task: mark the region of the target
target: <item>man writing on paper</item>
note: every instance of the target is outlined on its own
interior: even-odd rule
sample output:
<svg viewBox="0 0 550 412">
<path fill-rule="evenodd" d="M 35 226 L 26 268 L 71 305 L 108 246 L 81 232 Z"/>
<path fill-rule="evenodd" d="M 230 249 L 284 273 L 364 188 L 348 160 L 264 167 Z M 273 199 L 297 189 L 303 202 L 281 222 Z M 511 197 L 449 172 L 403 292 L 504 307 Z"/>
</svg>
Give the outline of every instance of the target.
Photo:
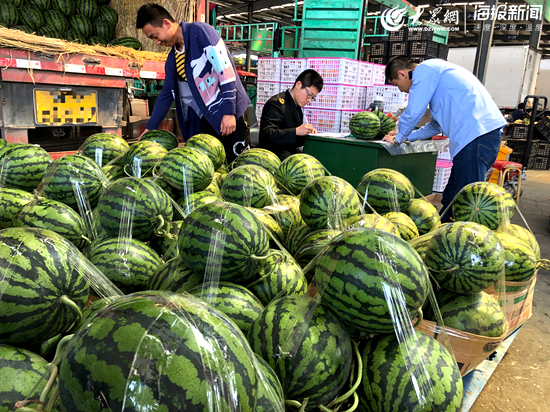
<svg viewBox="0 0 550 412">
<path fill-rule="evenodd" d="M 260 123 L 260 133 L 259 137 L 260 147 L 271 151 L 283 160 L 291 155 L 299 152 L 298 148 L 304 145 L 304 136 L 317 133 L 316 129 L 304 119 L 302 107 L 315 100 L 317 95 L 323 90 L 323 79 L 316 71 L 308 69 L 301 73 L 296 80 L 292 88 L 270 98 L 264 106 Z"/>
<path fill-rule="evenodd" d="M 440 59 L 429 59 L 418 65 L 405 55 L 391 58 L 386 67 L 386 75 L 387 81 L 410 95 L 407 109 L 400 118 L 398 130 L 390 133 L 382 140 L 398 144 L 408 141 L 427 139 L 442 132 L 448 136 L 453 164 L 450 177 L 442 198 L 443 212 L 462 188 L 468 184 L 485 180 L 486 173 L 496 159 L 500 148 L 502 129 L 507 123 L 487 90 L 472 73 L 461 67 Z M 419 129 L 413 130 L 424 114 L 429 104 L 432 121 Z M 442 222 L 449 221 L 451 213 L 442 216 Z"/>
</svg>

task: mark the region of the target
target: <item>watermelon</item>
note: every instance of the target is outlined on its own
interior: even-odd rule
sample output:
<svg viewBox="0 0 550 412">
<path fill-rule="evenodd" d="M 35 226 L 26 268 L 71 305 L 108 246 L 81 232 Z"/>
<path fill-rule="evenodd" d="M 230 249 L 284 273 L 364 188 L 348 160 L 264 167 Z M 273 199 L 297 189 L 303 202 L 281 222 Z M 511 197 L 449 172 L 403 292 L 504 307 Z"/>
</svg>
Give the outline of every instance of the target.
<svg viewBox="0 0 550 412">
<path fill-rule="evenodd" d="M 59 158 L 52 162 L 45 170 L 43 179 L 37 191 L 52 200 L 56 200 L 66 204 L 77 210 L 80 208 L 87 210 L 96 206 L 99 199 L 109 182 L 100 166 L 93 161 L 85 157 L 78 155 L 68 155 Z"/>
<path fill-rule="evenodd" d="M 177 138 L 172 132 L 161 129 L 156 130 L 151 130 L 147 132 L 141 136 L 140 141 L 151 141 L 159 144 L 164 147 L 167 151 L 171 151 L 173 149 L 178 147 L 179 143 Z"/>
<path fill-rule="evenodd" d="M 505 253 L 498 236 L 486 227 L 476 223 L 457 222 L 443 226 L 434 233 L 425 254 L 424 262 L 440 286 L 449 290 L 459 293 L 475 293 L 483 291 L 492 285 L 504 275 Z"/>
<path fill-rule="evenodd" d="M 413 220 L 409 216 L 404 213 L 398 212 L 391 212 L 383 216 L 387 219 L 398 229 L 401 239 L 402 237 L 405 241 L 409 241 L 419 236 L 419 232 L 417 227 Z"/>
<path fill-rule="evenodd" d="M 514 224 L 510 224 L 499 227 L 496 232 L 500 233 L 504 233 L 512 235 L 518 238 L 530 246 L 534 253 L 536 258 L 540 260 L 540 248 L 537 241 L 535 237 L 530 230 L 524 228 L 520 226 Z"/>
<path fill-rule="evenodd" d="M 277 376 L 271 367 L 259 356 L 255 354 L 255 358 L 257 362 L 256 368 L 259 375 L 260 379 L 264 384 L 259 386 L 256 404 L 256 412 L 269 412 L 277 410 L 276 404 L 284 405 L 284 395 L 282 386 Z M 276 398 L 277 403 L 273 403 Z"/>
<path fill-rule="evenodd" d="M 385 114 L 385 113 L 377 111 L 373 111 L 372 113 L 373 113 L 379 117 L 380 121 L 380 130 L 377 136 L 378 139 L 381 139 L 387 135 L 388 133 L 396 128 L 396 124 L 394 119 L 390 116 Z"/>
<path fill-rule="evenodd" d="M 35 35 L 40 36 L 51 38 L 56 38 L 61 39 L 63 38 L 61 34 L 57 31 L 49 27 L 45 26 L 36 31 Z"/>
<path fill-rule="evenodd" d="M 341 233 L 339 230 L 323 229 L 321 230 L 313 231 L 304 239 L 294 257 L 297 263 L 304 269 L 318 254 L 322 252 L 334 237 Z"/>
<path fill-rule="evenodd" d="M 533 250 L 528 244 L 516 237 L 506 233 L 497 232 L 496 233 L 504 249 L 505 255 L 505 280 L 508 282 L 526 282 L 532 279 L 536 272 L 537 266 L 537 259 Z"/>
<path fill-rule="evenodd" d="M 300 213 L 300 203 L 299 199 L 293 196 L 285 195 L 277 195 L 277 202 L 262 209 L 265 211 L 277 222 L 283 233 L 283 237 L 285 240 L 289 233 L 303 223 Z"/>
<path fill-rule="evenodd" d="M 0 187 L 0 229 L 11 227 L 13 218 L 18 215 L 25 205 L 36 199 L 32 194 L 25 191 Z"/>
<path fill-rule="evenodd" d="M 17 410 L 15 404 L 27 399 L 32 400 L 38 400 L 47 382 L 44 378 L 49 377 L 50 373 L 47 367 L 48 363 L 38 355 L 32 352 L 22 349 L 7 345 L 0 344 L 0 411 L 5 412 Z M 27 406 L 37 407 L 38 404 L 30 402 Z"/>
<path fill-rule="evenodd" d="M 169 197 L 173 199 L 178 199 L 182 197 L 182 193 L 172 186 L 165 180 L 159 177 L 149 176 L 143 179 L 153 182 L 157 185 L 163 190 L 164 190 Z M 174 218 L 176 218 L 176 212 L 174 209 Z M 182 219 L 179 216 L 178 219 Z M 196 193 L 201 193 L 200 191 Z"/>
<path fill-rule="evenodd" d="M 111 184 L 98 203 L 97 209 L 99 218 L 99 223 L 108 235 L 114 237 L 131 237 L 143 241 L 149 241 L 152 236 L 164 228 L 167 223 L 171 221 L 173 214 L 172 205 L 168 196 L 158 185 L 146 180 L 134 178 L 123 178 Z"/>
<path fill-rule="evenodd" d="M 76 1 L 74 0 L 53 0 L 51 1 L 52 9 L 56 10 L 62 13 L 66 18 L 70 18 L 76 11 Z"/>
<path fill-rule="evenodd" d="M 221 198 L 222 193 L 221 192 L 221 187 L 218 186 L 217 183 L 213 177 L 212 183 L 206 188 L 202 191 L 204 192 L 211 193 L 209 194 L 215 195 Z"/>
<path fill-rule="evenodd" d="M 12 225 L 15 227 L 33 227 L 40 228 L 52 231 L 62 236 L 74 244 L 79 250 L 83 250 L 86 245 L 91 241 L 86 237 L 87 231 L 84 221 L 81 216 L 77 213 L 69 206 L 57 201 L 45 199 L 38 199 L 25 205 L 19 214 L 13 220 Z"/>
<path fill-rule="evenodd" d="M 178 201 L 179 206 L 181 207 L 186 216 L 193 211 L 199 207 L 205 204 L 217 202 L 221 202 L 222 198 L 205 191 L 202 191 L 193 193 L 188 196 L 181 197 Z"/>
<path fill-rule="evenodd" d="M 121 178 L 123 178 L 127 176 L 122 166 L 110 165 L 109 166 L 105 166 L 102 168 L 104 173 L 106 177 L 109 181 L 113 182 Z"/>
<path fill-rule="evenodd" d="M 281 228 L 275 220 L 269 213 L 264 210 L 252 208 L 248 208 L 262 223 L 270 235 L 270 247 L 277 249 L 280 246 L 276 243 L 283 244 L 284 242 L 284 236 L 283 232 Z"/>
<path fill-rule="evenodd" d="M 360 411 L 397 411 L 402 412 L 423 411 L 456 412 L 462 411 L 463 391 L 463 384 L 460 372 L 453 357 L 441 343 L 420 332 L 416 331 L 405 341 L 400 342 L 394 334 L 377 336 L 366 341 L 362 354 L 362 363 L 363 367 L 362 382 L 357 391 L 360 401 Z"/>
<path fill-rule="evenodd" d="M 0 139 L 0 149 L 2 149 L 8 146 L 9 144 L 10 143 L 5 140 L 1 138 Z"/>
<path fill-rule="evenodd" d="M 116 27 L 118 23 L 119 18 L 118 14 L 113 8 L 108 5 L 100 5 L 99 8 L 99 14 L 100 18 L 108 22 L 113 26 L 111 27 Z"/>
<path fill-rule="evenodd" d="M 22 25 L 18 25 L 13 27 L 13 30 L 18 30 L 24 32 L 28 34 L 32 34 L 33 32 L 34 31 L 26 26 Z"/>
<path fill-rule="evenodd" d="M 0 3 L 0 25 L 8 28 L 12 28 L 17 25 L 20 19 L 18 9 L 16 5 L 10 2 L 4 1 Z"/>
<path fill-rule="evenodd" d="M 26 6 L 19 9 L 19 22 L 29 28 L 33 31 L 36 31 L 44 25 L 44 18 L 41 11 L 36 7 L 32 5 L 24 5 Z"/>
<path fill-rule="evenodd" d="M 225 178 L 221 189 L 222 195 L 225 201 L 253 208 L 261 208 L 273 204 L 276 199 L 275 190 L 276 192 L 276 184 L 273 175 L 263 168 L 255 165 L 245 165 L 232 170 Z"/>
<path fill-rule="evenodd" d="M 182 147 L 171 150 L 163 159 L 158 167 L 159 173 L 169 184 L 188 195 L 193 192 L 198 192 L 208 187 L 211 183 L 213 178 L 214 170 L 213 164 L 207 154 L 200 150 L 188 147 Z"/>
<path fill-rule="evenodd" d="M 441 222 L 439 213 L 435 206 L 425 199 L 413 199 L 405 212 L 413 221 L 418 229 L 419 235 L 423 235 L 429 232 L 440 224 Z"/>
<path fill-rule="evenodd" d="M 179 234 L 183 221 L 173 221 L 165 228 L 165 232 L 162 237 L 155 237 L 149 242 L 149 246 L 158 253 L 162 257 L 170 249 L 172 245 L 176 245 L 176 251 L 177 249 L 177 241 Z M 166 259 L 163 258 L 163 260 L 168 260 Z"/>
<path fill-rule="evenodd" d="M 370 206 L 377 212 L 381 214 L 404 211 L 408 209 L 414 197 L 415 192 L 414 187 L 408 178 L 401 173 L 391 169 L 376 169 L 369 172 L 362 177 L 357 189 L 359 193 Z"/>
<path fill-rule="evenodd" d="M 467 221 L 481 224 L 493 230 L 509 222 L 509 216 L 508 201 L 506 197 L 507 192 L 502 187 L 490 182 L 477 182 L 466 185 L 462 189 L 456 196 L 452 204 L 453 217 L 455 221 Z"/>
<path fill-rule="evenodd" d="M 279 378 L 285 391 L 285 398 L 301 401 L 305 398 L 310 398 L 305 411 L 317 410 L 318 405 L 327 404 L 337 396 L 344 385 L 350 373 L 352 360 L 352 344 L 348 333 L 339 320 L 338 317 L 309 297 L 297 295 L 290 295 L 277 300 L 266 307 L 250 329 L 248 336 L 251 348 L 271 366 Z"/>
<path fill-rule="evenodd" d="M 87 44 L 92 45 L 96 45 L 103 46 L 107 43 L 101 37 L 97 36 L 92 36 L 88 39 Z"/>
<path fill-rule="evenodd" d="M 23 190 L 31 192 L 38 187 L 46 169 L 52 161 L 51 156 L 44 150 L 38 146 L 27 144 L 18 144 L 5 147 L 0 154 L 0 187 Z"/>
<path fill-rule="evenodd" d="M 159 291 L 130 295 L 117 299 L 90 320 L 87 328 L 82 328 L 67 345 L 68 352 L 59 370 L 59 389 L 61 402 L 65 411 L 82 412 L 105 410 L 149 410 L 168 411 L 221 409 L 248 412 L 254 411 L 257 388 L 259 384 L 252 351 L 236 326 L 218 311 L 192 296 Z"/>
<path fill-rule="evenodd" d="M 150 280 L 156 270 L 162 263 L 162 261 L 156 252 L 147 245 L 139 240 L 128 238 L 116 238 L 112 239 L 108 239 L 98 244 L 88 258 L 97 268 L 125 294 L 146 290 Z"/>
<path fill-rule="evenodd" d="M 292 232 L 288 234 L 285 245 L 286 250 L 293 256 L 295 255 L 304 239 L 313 231 L 310 227 L 305 224 L 295 228 Z"/>
<path fill-rule="evenodd" d="M 504 200 L 506 205 L 507 205 L 509 214 L 509 218 L 510 220 L 513 216 L 515 212 L 516 208 L 516 203 L 510 192 L 506 190 L 503 196 L 504 196 Z"/>
<path fill-rule="evenodd" d="M 354 218 L 360 214 L 360 202 L 356 191 L 349 183 L 342 179 L 334 176 L 329 176 L 316 179 L 307 185 L 302 192 L 300 196 L 300 213 L 304 222 L 314 230 L 327 229 L 343 230 Z"/>
<path fill-rule="evenodd" d="M 325 170 L 323 165 L 315 158 L 309 155 L 300 153 L 292 155 L 285 159 L 278 168 L 275 176 L 279 183 L 281 184 L 293 194 L 298 196 L 309 183 L 318 178 L 325 176 Z"/>
<path fill-rule="evenodd" d="M 83 36 L 76 31 L 72 29 L 71 29 L 66 32 L 65 37 L 68 42 L 72 42 L 75 43 L 80 44 L 84 43 L 85 39 Z"/>
<path fill-rule="evenodd" d="M 428 293 L 429 279 L 428 271 L 416 251 L 402 239 L 389 233 L 377 229 L 359 228 L 344 232 L 332 239 L 327 250 L 323 254 L 317 264 L 315 271 L 316 279 L 322 284 L 327 283 L 323 297 L 323 305 L 334 311 L 343 323 L 368 333 L 392 333 L 394 329 L 394 312 L 398 306 L 404 310 L 399 315 L 403 322 L 409 322 L 417 316 L 421 317 L 419 313 Z"/>
<path fill-rule="evenodd" d="M 25 6 L 33 6 L 35 7 L 43 13 L 51 8 L 51 0 L 25 0 L 28 4 Z"/>
<path fill-rule="evenodd" d="M 216 137 L 206 134 L 198 134 L 190 138 L 186 143 L 186 147 L 194 148 L 202 151 L 208 155 L 212 162 L 216 170 L 225 164 L 226 156 L 225 149 L 223 145 Z"/>
<path fill-rule="evenodd" d="M 111 41 L 114 36 L 115 29 L 111 23 L 99 17 L 93 24 L 93 35 L 101 39 L 104 44 L 106 44 Z"/>
<path fill-rule="evenodd" d="M 162 290 L 180 293 L 187 292 L 204 282 L 204 276 L 197 275 L 192 271 L 189 268 L 180 255 L 171 259 L 159 266 L 151 278 L 147 288 L 149 290 Z"/>
<path fill-rule="evenodd" d="M 400 237 L 400 233 L 396 226 L 387 219 L 376 214 L 364 214 L 357 217 L 352 227 L 366 227 L 379 229 L 388 232 Z"/>
<path fill-rule="evenodd" d="M 432 237 L 435 232 L 433 232 L 423 235 L 422 235 L 407 242 L 417 251 L 417 253 L 422 257 L 420 258 L 424 259 L 426 250 L 428 249 Z"/>
<path fill-rule="evenodd" d="M 269 256 L 266 260 L 264 265 L 258 274 L 256 280 L 246 287 L 257 296 L 264 305 L 268 305 L 272 301 L 278 298 L 289 295 L 302 295 L 306 293 L 308 285 L 300 266 L 288 255 L 281 253 L 272 253 L 276 250 L 272 249 Z"/>
<path fill-rule="evenodd" d="M 469 294 L 460 294 L 443 289 L 436 293 L 436 298 L 443 323 L 447 327 L 476 335 L 488 337 L 500 337 L 506 332 L 507 326 L 506 315 L 496 299 L 492 296 L 484 292 Z M 428 311 L 425 318 L 436 321 L 433 311 Z"/>
<path fill-rule="evenodd" d="M 125 153 L 123 158 L 124 170 L 129 176 L 138 177 L 143 177 L 152 175 L 154 169 L 162 160 L 167 155 L 167 150 L 161 145 L 152 141 L 141 141 L 129 147 L 131 148 Z"/>
<path fill-rule="evenodd" d="M 89 288 L 85 278 L 84 258 L 72 244 L 56 233 L 38 228 L 9 228 L 0 231 L 0 266 L 3 270 L 3 293 L 0 302 L 0 343 L 29 347 L 37 345 L 67 330 L 80 316 L 80 311 L 85 305 L 89 292 Z"/>
<path fill-rule="evenodd" d="M 263 306 L 256 296 L 244 287 L 228 282 L 213 282 L 211 283 L 205 283 L 196 287 L 189 291 L 190 294 L 204 301 L 216 309 L 223 313 L 238 326 L 241 331 L 246 335 L 254 322 L 262 312 Z"/>
<path fill-rule="evenodd" d="M 77 0 L 76 10 L 82 15 L 86 17 L 91 21 L 94 21 L 98 17 L 99 13 L 99 6 L 95 0 Z"/>
<path fill-rule="evenodd" d="M 269 242 L 268 234 L 261 222 L 253 213 L 241 206 L 225 202 L 217 202 L 204 205 L 189 214 L 184 221 L 178 240 L 178 246 L 180 254 L 193 272 L 200 275 L 211 276 L 219 276 L 220 280 L 240 283 L 249 279 L 258 273 L 268 252 Z"/>
<path fill-rule="evenodd" d="M 6 1 L 13 4 L 17 7 L 18 7 L 22 6 L 25 2 L 27 0 L 8 0 Z"/>
<path fill-rule="evenodd" d="M 48 10 L 44 13 L 45 25 L 53 29 L 58 33 L 62 34 L 66 33 L 69 28 L 69 23 L 65 16 L 60 11 L 54 10 Z"/>
<path fill-rule="evenodd" d="M 110 42 L 109 43 L 110 46 L 117 46 L 130 48 L 138 51 L 141 50 L 142 46 L 138 39 L 137 39 L 133 37 L 126 36 L 128 37 L 123 37 L 115 39 Z"/>
<path fill-rule="evenodd" d="M 275 176 L 277 171 L 281 164 L 279 157 L 272 152 L 268 150 L 259 148 L 254 148 L 244 151 L 232 164 L 232 168 L 236 168 L 245 165 L 254 165 L 259 166 L 265 169 Z"/>
<path fill-rule="evenodd" d="M 371 140 L 377 137 L 380 131 L 381 125 L 380 118 L 376 114 L 372 112 L 365 111 L 357 113 L 351 117 L 349 124 L 349 131 L 355 138 L 360 139 Z"/>
<path fill-rule="evenodd" d="M 69 22 L 72 28 L 82 39 L 86 39 L 92 36 L 93 32 L 93 26 L 89 18 L 81 14 L 74 14 L 70 16 Z"/>
</svg>

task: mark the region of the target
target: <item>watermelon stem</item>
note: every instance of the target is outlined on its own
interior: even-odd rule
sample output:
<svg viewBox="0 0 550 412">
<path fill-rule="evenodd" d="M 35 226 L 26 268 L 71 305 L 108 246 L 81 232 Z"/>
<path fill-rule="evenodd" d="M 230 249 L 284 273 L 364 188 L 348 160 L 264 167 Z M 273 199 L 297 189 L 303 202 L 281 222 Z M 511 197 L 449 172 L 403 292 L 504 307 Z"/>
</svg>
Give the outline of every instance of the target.
<svg viewBox="0 0 550 412">
<path fill-rule="evenodd" d="M 59 384 L 57 384 L 54 388 L 46 406 L 45 411 L 46 412 L 51 412 L 59 394 Z"/>
<path fill-rule="evenodd" d="M 536 265 L 536 269 L 543 268 L 543 270 L 550 270 L 550 260 L 546 259 L 538 259 Z"/>
<path fill-rule="evenodd" d="M 157 218 L 157 220 L 159 223 L 157 227 L 154 232 L 155 232 L 156 235 L 161 237 L 166 236 L 167 233 L 165 229 L 165 221 L 163 216 L 162 215 L 158 215 Z"/>
<path fill-rule="evenodd" d="M 278 255 L 283 257 L 284 260 L 284 254 L 280 251 L 273 251 L 264 256 L 258 256 L 254 254 L 250 255 L 250 258 L 254 260 L 265 260 L 274 256 L 276 256 Z"/>
<path fill-rule="evenodd" d="M 60 302 L 66 305 L 73 311 L 76 316 L 76 318 L 75 323 L 81 322 L 80 321 L 82 317 L 82 314 L 79 306 L 75 303 L 66 295 L 62 295 L 60 298 Z"/>
<path fill-rule="evenodd" d="M 355 395 L 354 398 L 356 397 L 356 391 L 361 383 L 362 379 L 363 367 L 361 354 L 357 344 L 353 342 L 355 352 L 357 360 L 357 378 L 354 384 L 348 392 L 330 402 L 327 407 L 320 405 L 319 407 L 322 411 L 329 412 L 333 411 L 330 408 L 336 404 L 340 404 L 349 398 L 350 396 Z M 356 409 L 357 405 L 353 406 L 346 412 L 351 412 Z"/>
<path fill-rule="evenodd" d="M 41 394 L 40 399 L 41 404 L 37 406 L 36 410 L 39 411 L 43 410 L 44 405 L 48 397 L 48 395 L 52 388 L 57 378 L 58 373 L 58 369 L 56 365 L 49 364 L 47 368 L 47 369 L 51 369 L 51 373 L 50 377 Z"/>
<path fill-rule="evenodd" d="M 299 412 L 304 412 L 309 400 L 309 398 L 305 398 L 303 401 L 303 403 L 301 405 L 298 401 L 290 400 L 285 400 L 285 404 L 291 406 L 293 406 L 299 408 L 298 411 Z"/>
<path fill-rule="evenodd" d="M 438 273 L 446 273 L 455 271 L 459 269 L 460 269 L 460 265 L 457 264 L 448 269 L 440 270 L 436 270 L 432 268 L 430 268 L 430 271 Z"/>
<path fill-rule="evenodd" d="M 54 367 L 55 367 L 60 363 L 62 359 L 65 355 L 65 348 L 67 344 L 72 338 L 75 334 L 71 334 L 64 337 L 59 341 L 54 358 L 51 363 L 47 364 L 47 368 Z"/>
</svg>

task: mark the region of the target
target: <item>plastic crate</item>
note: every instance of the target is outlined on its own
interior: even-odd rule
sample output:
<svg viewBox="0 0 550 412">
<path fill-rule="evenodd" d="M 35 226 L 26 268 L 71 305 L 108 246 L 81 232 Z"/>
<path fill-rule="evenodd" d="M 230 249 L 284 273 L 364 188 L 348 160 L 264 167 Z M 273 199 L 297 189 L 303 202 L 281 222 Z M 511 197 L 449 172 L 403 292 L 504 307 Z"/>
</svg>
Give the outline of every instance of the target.
<svg viewBox="0 0 550 412">
<path fill-rule="evenodd" d="M 267 102 L 271 97 L 281 92 L 281 83 L 279 82 L 257 81 L 257 103 L 263 104 Z"/>
<path fill-rule="evenodd" d="M 532 151 L 531 150 L 531 155 L 536 156 L 542 156 L 546 157 L 550 156 L 550 142 L 542 141 L 535 141 L 537 142 L 533 142 Z"/>
<path fill-rule="evenodd" d="M 255 111 L 258 125 L 260 125 L 260 122 L 263 109 L 264 105 L 265 104 L 256 104 L 256 108 Z"/>
<path fill-rule="evenodd" d="M 368 87 L 366 92 L 365 109 L 367 109 L 373 101 L 375 96 L 379 96 L 383 98 L 384 104 L 384 112 L 394 111 L 393 105 L 402 106 L 406 105 L 408 101 L 408 94 L 399 91 L 398 87 L 391 85 L 375 85 L 377 86 Z"/>
<path fill-rule="evenodd" d="M 547 170 L 550 169 L 550 157 L 548 156 L 531 156 L 530 159 L 529 164 L 527 169 Z"/>
<path fill-rule="evenodd" d="M 315 70 L 322 76 L 324 84 L 342 84 L 355 85 L 357 77 L 358 65 L 359 62 L 355 60 L 344 58 L 308 58 L 307 61 L 308 68 Z"/>
<path fill-rule="evenodd" d="M 304 119 L 306 120 L 316 128 L 318 132 L 326 132 L 339 133 L 341 125 L 341 116 L 342 112 L 338 110 L 322 109 L 315 109 L 307 107 L 303 109 Z"/>
<path fill-rule="evenodd" d="M 386 68 L 385 64 L 376 64 L 376 62 L 373 66 L 373 76 L 372 85 L 384 85 L 386 84 L 386 80 L 385 69 Z"/>
<path fill-rule="evenodd" d="M 307 69 L 307 59 L 303 58 L 282 58 L 281 61 L 281 73 L 280 82 L 290 82 L 295 83 L 296 79 L 303 71 Z"/>
<path fill-rule="evenodd" d="M 535 125 L 536 130 L 542 135 L 542 137 L 549 141 L 550 141 L 550 118 L 546 117 L 545 117 L 537 123 Z"/>
<path fill-rule="evenodd" d="M 367 87 L 357 87 L 355 91 L 354 101 L 355 101 L 354 107 L 358 110 L 362 110 L 365 107 L 367 95 Z"/>
<path fill-rule="evenodd" d="M 449 180 L 453 164 L 453 162 L 449 160 L 437 160 L 434 178 L 433 189 L 434 192 L 443 192 Z"/>
<path fill-rule="evenodd" d="M 262 81 L 279 82 L 281 77 L 281 63 L 282 59 L 277 58 L 263 57 L 259 57 L 258 60 L 258 81 Z"/>
<path fill-rule="evenodd" d="M 438 154 L 437 159 L 440 160 L 451 160 L 451 156 L 450 151 L 451 150 L 447 149 L 443 151 L 438 151 Z"/>
<path fill-rule="evenodd" d="M 438 58 L 439 44 L 433 41 L 426 40 L 428 41 L 411 41 L 409 47 L 409 51 L 412 56 L 422 56 L 426 58 L 431 57 Z"/>
<path fill-rule="evenodd" d="M 419 26 L 415 27 L 409 27 L 408 34 L 408 40 L 411 41 L 431 41 L 433 38 L 433 31 L 429 30 L 424 26 Z M 414 28 L 418 28 L 420 30 L 414 30 Z"/>
<path fill-rule="evenodd" d="M 371 51 L 370 55 L 373 56 L 386 56 L 389 54 L 390 44 L 389 42 L 380 42 L 382 43 L 377 43 L 371 44 Z"/>
<path fill-rule="evenodd" d="M 389 59 L 387 56 L 371 56 L 373 55 L 369 56 L 369 62 L 380 65 L 386 65 Z"/>
<path fill-rule="evenodd" d="M 390 43 L 390 57 L 397 56 L 404 56 L 408 54 L 407 51 L 408 47 L 407 46 L 407 42 L 398 42 L 394 43 Z"/>
<path fill-rule="evenodd" d="M 529 125 L 519 124 L 511 124 L 508 129 L 508 135 L 509 133 L 511 139 L 527 139 L 528 129 Z"/>
<path fill-rule="evenodd" d="M 373 77 L 373 63 L 360 61 L 358 64 L 358 70 L 356 82 L 356 86 L 371 86 Z"/>
<path fill-rule="evenodd" d="M 439 43 L 438 48 L 438 58 L 446 60 L 448 56 L 449 48 L 449 46 L 445 44 Z"/>
<path fill-rule="evenodd" d="M 346 110 L 341 112 L 341 128 L 340 133 L 349 133 L 349 124 L 350 120 L 354 115 L 358 113 L 363 112 L 363 110 Z"/>
<path fill-rule="evenodd" d="M 407 41 L 408 37 L 408 27 L 404 27 L 400 29 L 399 30 L 390 32 L 389 35 L 389 41 L 392 42 L 403 42 Z"/>
<path fill-rule="evenodd" d="M 516 158 L 522 156 L 525 152 L 526 144 L 527 140 L 525 139 L 518 139 L 516 140 L 507 140 L 506 142 L 506 146 L 508 146 L 511 150 L 512 148 L 512 152 L 509 156 L 514 157 Z"/>
<path fill-rule="evenodd" d="M 340 110 L 350 110 L 361 109 L 358 105 L 358 98 L 355 97 L 358 86 L 342 85 L 333 85 L 329 84 L 324 86 L 323 89 L 317 96 L 315 101 L 310 103 L 307 107 Z"/>
<path fill-rule="evenodd" d="M 371 44 L 377 43 L 386 42 L 389 40 L 389 36 L 367 36 L 368 42 Z"/>
</svg>

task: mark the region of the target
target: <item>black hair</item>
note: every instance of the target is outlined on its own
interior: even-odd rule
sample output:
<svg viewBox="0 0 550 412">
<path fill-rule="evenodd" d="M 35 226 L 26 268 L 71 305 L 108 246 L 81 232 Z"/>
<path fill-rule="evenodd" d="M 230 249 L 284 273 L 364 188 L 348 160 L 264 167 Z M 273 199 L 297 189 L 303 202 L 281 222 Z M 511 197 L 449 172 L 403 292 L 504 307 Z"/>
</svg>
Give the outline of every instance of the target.
<svg viewBox="0 0 550 412">
<path fill-rule="evenodd" d="M 517 107 L 517 109 L 523 110 L 525 108 L 525 104 L 523 103 L 519 103 Z"/>
<path fill-rule="evenodd" d="M 410 58 L 406 56 L 395 56 L 389 60 L 386 66 L 385 73 L 387 83 L 391 83 L 391 81 L 398 78 L 398 71 L 403 70 L 413 70 L 415 66 L 415 62 Z"/>
<path fill-rule="evenodd" d="M 313 87 L 317 88 L 320 93 L 323 87 L 323 80 L 320 74 L 314 70 L 310 69 L 307 69 L 300 74 L 297 78 L 293 86 L 294 88 L 299 80 L 301 83 L 303 88 L 308 87 Z"/>
<path fill-rule="evenodd" d="M 157 4 L 153 3 L 149 3 L 140 7 L 137 13 L 136 26 L 137 29 L 142 29 L 145 25 L 149 24 L 154 27 L 161 27 L 164 19 L 166 19 L 173 23 L 176 22 L 175 21 L 168 11 L 161 6 Z"/>
</svg>

